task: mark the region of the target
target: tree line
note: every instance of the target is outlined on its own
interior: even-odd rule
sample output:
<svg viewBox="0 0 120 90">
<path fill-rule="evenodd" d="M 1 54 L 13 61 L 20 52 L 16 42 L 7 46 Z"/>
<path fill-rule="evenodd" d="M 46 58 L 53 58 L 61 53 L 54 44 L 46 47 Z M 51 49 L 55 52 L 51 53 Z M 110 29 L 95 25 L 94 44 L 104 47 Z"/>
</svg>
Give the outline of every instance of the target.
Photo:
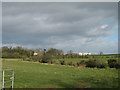
<svg viewBox="0 0 120 90">
<path fill-rule="evenodd" d="M 64 65 L 76 66 L 85 65 L 87 67 L 91 67 L 104 68 L 108 66 L 111 68 L 120 68 L 120 63 L 118 59 L 117 61 L 117 55 L 113 55 L 115 56 L 108 55 L 104 57 L 104 55 L 94 55 L 88 56 L 90 55 L 81 56 L 76 53 L 72 53 L 74 52 L 71 50 L 68 51 L 67 54 L 64 54 L 63 50 L 61 50 L 53 48 L 47 49 L 49 50 L 40 48 L 38 49 L 29 49 L 18 46 L 16 47 L 12 47 L 4 46 L 0 48 L 1 50 L 2 48 L 2 58 L 21 58 L 26 61 L 31 61 L 43 63 L 57 64 Z M 74 63 L 70 61 L 66 61 L 66 59 L 70 59 L 69 58 L 74 60 L 76 58 L 80 59 L 80 61 L 78 62 L 74 62 Z M 107 61 L 103 60 L 102 59 L 102 58 L 107 58 L 105 59 L 109 58 L 108 59 Z M 84 58 L 89 58 L 86 60 L 84 60 Z M 79 58 L 83 58 L 83 60 L 82 60 Z M 102 60 L 97 60 L 100 59 Z M 38 54 L 35 54 L 36 53 Z M 59 61 L 56 61 L 57 60 Z"/>
<path fill-rule="evenodd" d="M 64 54 L 63 50 L 60 50 L 55 48 L 51 48 L 47 50 L 48 49 L 43 49 L 41 48 L 37 49 L 33 50 L 35 49 L 30 49 L 24 48 L 20 46 L 13 47 L 9 46 L 4 46 L 0 48 L 1 50 L 2 48 L 2 58 L 39 58 L 37 57 L 41 58 L 44 57 L 42 58 L 47 57 L 50 59 L 51 58 L 56 59 L 54 58 L 59 59 L 69 58 L 73 58 L 88 57 L 86 56 L 80 56 L 76 53 L 72 53 L 74 52 L 71 50 L 68 51 L 67 54 Z M 34 55 L 34 53 L 37 53 L 37 55 Z"/>
<path fill-rule="evenodd" d="M 2 49 L 2 58 L 26 58 L 32 56 L 34 52 L 33 50 L 27 49 L 24 48 L 19 46 L 15 47 L 12 47 L 4 46 L 0 49 Z"/>
</svg>

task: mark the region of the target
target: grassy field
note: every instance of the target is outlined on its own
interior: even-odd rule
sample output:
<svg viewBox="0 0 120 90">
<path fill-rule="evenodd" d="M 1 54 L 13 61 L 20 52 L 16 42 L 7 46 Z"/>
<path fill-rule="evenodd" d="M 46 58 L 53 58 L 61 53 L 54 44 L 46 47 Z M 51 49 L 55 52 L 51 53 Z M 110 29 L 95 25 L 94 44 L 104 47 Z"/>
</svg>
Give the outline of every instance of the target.
<svg viewBox="0 0 120 90">
<path fill-rule="evenodd" d="M 95 60 L 92 58 L 67 58 L 63 59 L 52 59 L 57 62 L 61 61 L 70 62 L 74 63 L 82 61 L 82 60 L 87 61 L 91 59 Z M 105 58 L 97 58 L 97 60 L 102 60 L 107 61 L 109 59 Z"/>
<path fill-rule="evenodd" d="M 3 69 L 14 69 L 15 73 L 15 81 L 14 88 L 83 88 L 87 87 L 94 88 L 111 88 L 118 87 L 118 70 L 113 68 L 100 69 L 94 68 L 76 67 L 60 65 L 55 65 L 43 64 L 36 62 L 30 62 L 14 59 L 4 59 L 3 62 Z"/>
</svg>

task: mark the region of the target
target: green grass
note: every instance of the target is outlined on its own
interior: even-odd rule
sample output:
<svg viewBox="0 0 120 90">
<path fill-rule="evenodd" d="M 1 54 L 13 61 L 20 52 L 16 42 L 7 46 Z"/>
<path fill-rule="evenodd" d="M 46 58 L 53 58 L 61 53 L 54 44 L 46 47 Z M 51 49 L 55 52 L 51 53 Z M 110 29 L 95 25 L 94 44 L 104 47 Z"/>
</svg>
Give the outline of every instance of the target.
<svg viewBox="0 0 120 90">
<path fill-rule="evenodd" d="M 90 60 L 87 58 L 88 59 L 84 58 L 67 58 L 63 59 L 53 59 L 56 61 L 63 61 L 63 60 L 67 62 L 80 62 L 82 60 Z"/>
<path fill-rule="evenodd" d="M 18 60 L 14 60 L 4 59 L 3 62 L 3 69 L 14 69 L 15 73 L 15 79 L 14 88 L 69 88 L 67 87 L 76 88 L 83 88 L 87 87 L 96 88 L 111 88 L 118 87 L 118 70 L 116 69 L 107 68 L 105 69 L 89 68 L 81 67 L 80 68 L 67 66 L 61 65 L 55 65 L 43 64 L 36 62 L 30 62 Z"/>
<path fill-rule="evenodd" d="M 55 63 L 59 63 L 61 61 L 66 61 L 64 62 L 68 63 L 72 62 L 74 64 L 78 63 L 82 61 L 95 60 L 101 60 L 105 62 L 107 62 L 107 60 L 111 59 L 109 58 L 110 59 L 106 58 L 96 57 L 94 58 L 90 57 L 88 58 L 71 58 L 59 59 L 52 59 L 57 62 Z"/>
</svg>

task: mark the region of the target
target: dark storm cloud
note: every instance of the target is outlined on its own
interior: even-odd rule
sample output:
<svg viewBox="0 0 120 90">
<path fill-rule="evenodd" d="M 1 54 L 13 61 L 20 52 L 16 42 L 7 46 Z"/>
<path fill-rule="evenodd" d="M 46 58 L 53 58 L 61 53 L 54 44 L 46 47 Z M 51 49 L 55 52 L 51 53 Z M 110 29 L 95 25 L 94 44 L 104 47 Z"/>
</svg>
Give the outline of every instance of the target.
<svg viewBox="0 0 120 90">
<path fill-rule="evenodd" d="M 88 46 L 91 45 L 96 45 L 96 42 L 103 42 L 105 41 L 98 38 L 103 38 L 109 36 L 113 34 L 113 29 L 116 25 L 117 17 L 117 3 L 35 3 L 31 2 L 33 3 L 3 3 L 3 44 L 11 44 L 13 43 L 23 45 L 30 45 L 33 47 L 37 46 L 40 47 L 52 47 L 64 49 L 66 48 L 71 49 L 78 48 L 83 45 L 87 45 L 89 42 Z M 112 25 L 108 23 L 107 19 L 111 18 L 113 21 Z M 92 47 L 90 51 L 91 51 L 95 52 Z M 103 45 L 106 46 L 105 42 Z M 101 48 L 103 47 L 98 46 Z M 86 48 L 86 46 L 83 47 Z"/>
</svg>

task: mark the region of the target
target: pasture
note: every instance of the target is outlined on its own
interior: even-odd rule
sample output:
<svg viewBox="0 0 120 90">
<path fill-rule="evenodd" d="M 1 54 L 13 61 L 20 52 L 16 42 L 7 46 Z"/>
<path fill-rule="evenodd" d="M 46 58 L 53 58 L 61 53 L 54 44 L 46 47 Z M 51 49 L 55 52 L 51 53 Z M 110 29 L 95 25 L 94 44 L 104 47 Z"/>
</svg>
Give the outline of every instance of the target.
<svg viewBox="0 0 120 90">
<path fill-rule="evenodd" d="M 102 69 L 94 68 L 78 67 L 68 66 L 61 65 L 45 64 L 34 62 L 23 61 L 19 59 L 3 59 L 3 69 L 14 69 L 15 73 L 15 81 L 14 88 L 114 88 L 118 87 L 118 69 L 112 68 L 106 68 Z"/>
</svg>

